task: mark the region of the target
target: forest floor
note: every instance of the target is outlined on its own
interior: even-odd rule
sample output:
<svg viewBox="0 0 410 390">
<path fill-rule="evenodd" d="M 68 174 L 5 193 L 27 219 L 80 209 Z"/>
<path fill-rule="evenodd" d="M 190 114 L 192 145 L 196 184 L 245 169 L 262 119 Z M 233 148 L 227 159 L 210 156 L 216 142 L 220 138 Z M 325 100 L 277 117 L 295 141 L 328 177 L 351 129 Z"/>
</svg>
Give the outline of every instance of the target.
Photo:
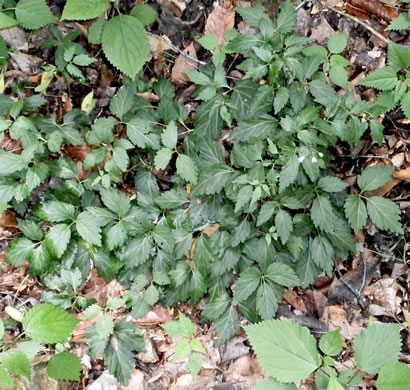
<svg viewBox="0 0 410 390">
<path fill-rule="evenodd" d="M 405 234 L 398 242 L 396 236 L 383 234 L 369 222 L 356 240 L 362 243 L 364 249 L 344 262 L 340 261 L 332 277 L 319 276 L 311 287 L 287 290 L 276 317 L 291 319 L 319 334 L 328 330 L 340 329 L 346 345 L 342 364 L 347 367 L 352 364 L 351 340 L 367 325 L 370 316 L 382 322 L 410 323 L 409 291 L 410 239 L 410 152 L 410 122 L 393 114 L 385 120 L 384 142 L 380 145 L 373 143 L 370 137 L 363 137 L 357 147 L 350 151 L 341 147 L 335 148 L 330 167 L 351 184 L 365 167 L 381 162 L 395 167 L 401 173 L 375 193 L 393 200 L 401 208 Z M 122 386 L 122 390 L 165 389 L 193 389 L 248 390 L 265 376 L 252 353 L 244 333 L 240 332 L 230 341 L 218 348 L 213 346 L 214 336 L 209 325 L 200 321 L 201 303 L 194 306 L 185 303 L 170 309 L 156 304 L 147 316 L 136 322 L 143 331 L 147 351 L 138 355 L 138 364 L 127 387 Z M 210 62 L 209 54 L 195 42 L 194 37 L 211 32 L 220 36 L 227 28 L 250 29 L 234 11 L 234 6 L 249 7 L 251 2 L 240 0 L 215 7 L 211 0 L 152 0 L 148 3 L 158 11 L 159 18 L 150 28 L 151 58 L 145 69 L 144 77 L 152 80 L 159 76 L 167 76 L 177 87 L 177 96 L 188 105 L 192 87 L 183 72 L 196 66 L 181 51 L 201 61 Z M 409 33 L 383 31 L 394 13 L 404 10 L 406 5 L 394 0 L 345 2 L 338 0 L 318 0 L 293 4 L 297 10 L 296 32 L 323 46 L 334 33 L 345 31 L 348 35 L 348 45 L 345 55 L 352 65 L 348 70 L 350 86 L 354 87 L 369 72 L 382 66 L 386 60 L 387 39 L 410 47 Z M 18 232 L 15 213 L 6 210 L 0 217 L 0 306 L 13 305 L 17 307 L 31 306 L 39 302 L 42 288 L 30 274 L 25 266 L 17 268 L 4 263 L 7 242 Z M 89 80 L 88 84 L 72 81 L 69 92 L 62 83 L 55 82 L 49 90 L 47 98 L 51 104 L 65 111 L 78 107 L 91 86 L 95 92 L 100 109 L 106 106 L 120 84 L 120 75 L 102 61 L 96 66 L 88 67 L 85 72 Z M 46 28 L 34 36 L 17 27 L 0 33 L 18 51 L 12 55 L 11 64 L 6 73 L 6 85 L 10 85 L 27 76 L 33 81 L 41 79 L 43 61 L 51 54 L 40 46 L 48 32 Z M 206 349 L 206 355 L 200 376 L 194 378 L 188 373 L 187 360 L 173 362 L 172 357 L 178 340 L 168 336 L 159 325 L 174 318 L 179 310 L 184 313 L 196 323 L 197 336 Z M 121 386 L 106 372 L 100 362 L 83 359 L 84 371 L 80 384 L 58 383 L 44 378 L 43 388 L 54 389 L 115 389 Z M 95 298 L 103 306 L 108 296 L 122 296 L 124 290 L 116 280 L 107 283 L 94 272 L 78 293 Z M 73 351 L 80 356 L 86 356 L 85 332 L 90 322 L 82 321 L 72 336 Z M 410 363 L 410 334 L 403 342 L 401 361 Z M 67 29 L 86 34 L 88 22 L 67 24 Z M 358 86 L 358 91 L 364 99 L 375 100 L 375 90 Z M 278 12 L 278 4 L 262 0 L 261 4 L 271 16 Z M 298 385 L 301 390 L 314 390 L 312 382 L 308 380 Z M 127 10 L 133 5 L 134 1 L 122 1 L 120 6 Z M 87 46 L 85 38 L 82 43 L 90 54 L 94 54 L 95 48 Z M 34 388 L 22 382 L 20 388 Z M 7 149 L 7 140 L 3 140 L 1 147 Z M 73 148 L 71 154 L 82 154 Z M 152 100 L 156 96 L 145 96 Z"/>
</svg>

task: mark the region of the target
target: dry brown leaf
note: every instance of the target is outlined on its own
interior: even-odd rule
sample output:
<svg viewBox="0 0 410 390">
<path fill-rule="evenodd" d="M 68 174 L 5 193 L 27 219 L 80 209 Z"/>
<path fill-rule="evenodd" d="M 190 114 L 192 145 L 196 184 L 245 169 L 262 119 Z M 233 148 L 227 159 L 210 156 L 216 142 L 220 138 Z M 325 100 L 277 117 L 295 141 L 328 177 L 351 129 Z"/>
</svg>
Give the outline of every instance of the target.
<svg viewBox="0 0 410 390">
<path fill-rule="evenodd" d="M 154 327 L 159 324 L 167 322 L 173 319 L 173 318 L 166 308 L 163 307 L 159 305 L 155 305 L 147 315 L 140 319 L 135 321 L 136 324 L 141 327 L 147 328 Z"/>
<path fill-rule="evenodd" d="M 294 308 L 306 314 L 307 310 L 307 309 L 303 300 L 295 291 L 288 289 L 286 289 L 284 294 L 283 299 Z"/>
<path fill-rule="evenodd" d="M 185 72 L 191 70 L 196 70 L 197 66 L 193 61 L 187 58 L 181 54 L 179 54 L 175 61 L 171 74 L 171 78 L 172 82 L 179 86 L 186 85 L 189 81 L 189 79 Z M 193 42 L 185 48 L 184 53 L 185 53 L 194 58 L 198 58 L 197 57 L 195 49 Z"/>
<path fill-rule="evenodd" d="M 341 305 L 331 305 L 333 306 L 328 306 L 326 310 L 328 319 L 328 331 L 339 329 L 343 339 L 347 340 L 351 340 L 361 332 L 363 328 L 363 316 L 361 315 L 355 316 L 350 323 L 347 319 L 347 315 L 345 311 Z"/>
<path fill-rule="evenodd" d="M 396 295 L 400 287 L 396 280 L 392 278 L 385 278 L 377 281 L 366 289 L 365 294 L 369 296 L 371 304 L 370 303 L 369 308 L 370 314 L 375 315 L 384 315 L 396 318 L 396 315 L 401 312 L 401 298 Z M 380 308 L 382 310 L 377 310 Z"/>
<path fill-rule="evenodd" d="M 226 378 L 226 382 L 231 383 L 235 383 L 235 387 L 239 390 L 245 390 L 249 389 L 258 382 L 265 378 L 265 374 L 263 370 L 255 358 L 250 355 L 246 355 L 241 357 L 232 363 L 229 367 L 225 374 Z"/>
<path fill-rule="evenodd" d="M 148 36 L 150 42 L 151 52 L 152 52 L 157 55 L 162 55 L 162 54 L 165 50 L 169 50 L 173 48 L 169 45 L 163 40 L 158 37 L 151 35 Z M 169 38 L 165 36 L 163 36 L 163 38 L 169 40 Z"/>
<path fill-rule="evenodd" d="M 203 233 L 207 234 L 210 238 L 214 232 L 220 227 L 220 224 L 214 223 L 216 224 L 212 224 L 208 225 L 204 230 L 203 228 Z"/>
<path fill-rule="evenodd" d="M 131 376 L 130 380 L 127 386 L 121 386 L 120 389 L 123 390 L 143 390 L 145 389 L 144 382 L 144 374 L 141 370 L 135 369 L 131 375 Z"/>
<path fill-rule="evenodd" d="M 77 324 L 72 333 L 71 341 L 76 342 L 86 342 L 87 337 L 86 336 L 86 332 L 92 325 L 96 323 L 99 318 L 101 314 L 98 315 L 90 320 L 82 320 L 81 316 L 83 315 L 81 313 L 75 316 L 82 321 Z"/>
<path fill-rule="evenodd" d="M 396 171 L 393 172 L 393 176 L 398 179 L 403 180 L 409 182 L 410 182 L 410 167 L 408 168 Z"/>
<path fill-rule="evenodd" d="M 364 193 L 364 196 L 368 197 L 373 196 L 383 196 L 392 190 L 395 186 L 401 182 L 401 180 L 397 178 L 393 177 L 393 178 L 389 180 L 386 184 L 381 187 L 377 189 L 372 191 L 368 191 Z M 395 176 L 395 172 L 393 172 L 393 176 Z"/>
<path fill-rule="evenodd" d="M 219 45 L 223 44 L 225 40 L 224 36 L 224 32 L 234 27 L 234 23 L 235 13 L 232 2 L 233 1 L 227 0 L 222 5 L 218 6 L 209 14 L 205 27 L 204 34 L 213 34 L 217 36 Z"/>
<path fill-rule="evenodd" d="M 90 146 L 86 145 L 76 145 L 78 146 L 70 145 L 66 145 L 63 149 L 64 153 L 70 158 L 75 161 L 82 161 L 85 157 L 92 149 Z"/>
<path fill-rule="evenodd" d="M 18 230 L 18 227 L 16 219 L 16 215 L 13 211 L 9 210 L 7 210 L 0 214 L 0 228 L 4 228 L 6 230 L 10 230 L 10 229 L 14 231 Z"/>
</svg>

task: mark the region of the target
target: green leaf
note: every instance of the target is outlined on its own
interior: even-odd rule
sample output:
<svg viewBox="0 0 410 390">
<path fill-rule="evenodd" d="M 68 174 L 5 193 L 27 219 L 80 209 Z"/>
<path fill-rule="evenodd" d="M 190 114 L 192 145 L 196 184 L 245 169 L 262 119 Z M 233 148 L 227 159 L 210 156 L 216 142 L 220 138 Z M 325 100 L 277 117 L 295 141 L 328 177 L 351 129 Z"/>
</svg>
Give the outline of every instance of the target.
<svg viewBox="0 0 410 390">
<path fill-rule="evenodd" d="M 315 198 L 312 205 L 311 210 L 311 218 L 315 226 L 323 231 L 328 232 L 332 232 L 335 219 L 336 219 L 336 215 L 333 208 L 331 203 L 326 196 L 320 195 Z"/>
<path fill-rule="evenodd" d="M 281 10 L 277 18 L 276 23 L 276 30 L 280 32 L 281 33 L 287 33 L 292 32 L 293 28 L 296 23 L 296 13 L 291 4 L 289 0 L 287 0 L 281 9 Z"/>
<path fill-rule="evenodd" d="M 196 39 L 198 43 L 200 43 L 201 46 L 208 50 L 214 50 L 218 45 L 218 40 L 216 35 L 214 34 L 207 34 L 198 39 Z"/>
<path fill-rule="evenodd" d="M 10 17 L 2 12 L 0 12 L 0 29 L 5 29 L 18 25 L 19 23 L 18 21 Z"/>
<path fill-rule="evenodd" d="M 80 373 L 82 370 L 82 365 L 80 360 L 77 355 L 70 352 L 61 352 L 51 357 L 47 365 L 47 371 L 48 375 L 58 380 L 73 381 L 78 381 L 80 378 Z"/>
<path fill-rule="evenodd" d="M 61 20 L 84 20 L 93 19 L 103 14 L 107 9 L 109 5 L 109 0 L 68 0 L 64 8 Z"/>
<path fill-rule="evenodd" d="M 202 314 L 203 317 L 208 320 L 214 320 L 219 318 L 226 310 L 230 302 L 230 300 L 227 294 L 225 293 L 221 293 L 223 294 L 217 296 L 213 299 L 205 304 Z"/>
<path fill-rule="evenodd" d="M 31 377 L 31 365 L 29 360 L 23 352 L 14 349 L 6 352 L 3 357 L 2 361 L 2 365 L 11 373 L 15 375 L 19 375 L 24 376 L 30 379 Z"/>
<path fill-rule="evenodd" d="M 279 294 L 269 283 L 263 282 L 259 287 L 257 291 L 256 297 L 257 303 L 257 310 L 262 319 L 267 320 L 273 317 L 282 298 L 282 294 Z"/>
<path fill-rule="evenodd" d="M 187 182 L 195 185 L 197 183 L 198 169 L 196 164 L 194 160 L 193 160 L 189 157 L 183 154 L 179 154 L 177 158 L 176 163 L 177 174 L 181 177 Z"/>
<path fill-rule="evenodd" d="M 48 304 L 38 304 L 25 313 L 23 320 L 23 327 L 28 337 L 35 341 L 38 341 L 42 343 L 62 343 L 70 336 L 75 326 L 79 321 L 75 317 L 58 307 Z"/>
<path fill-rule="evenodd" d="M 98 20 L 91 24 L 91 25 L 88 30 L 88 42 L 93 45 L 96 45 L 101 44 L 102 40 L 102 34 L 104 26 L 106 21 L 104 20 Z"/>
<path fill-rule="evenodd" d="M 176 361 L 186 357 L 192 352 L 192 348 L 190 343 L 189 340 L 184 339 L 178 342 L 175 348 L 175 353 L 172 360 Z"/>
<path fill-rule="evenodd" d="M 127 75 L 134 78 L 148 58 L 150 50 L 150 46 L 148 38 L 143 26 L 137 18 L 127 15 L 120 15 L 114 17 L 107 21 L 103 29 L 102 42 L 103 51 L 110 63 Z"/>
<path fill-rule="evenodd" d="M 293 224 L 292 219 L 288 212 L 285 211 L 281 209 L 279 209 L 275 217 L 275 226 L 281 241 L 283 245 L 287 242 L 293 229 Z"/>
<path fill-rule="evenodd" d="M 129 162 L 129 157 L 127 152 L 124 148 L 120 147 L 114 147 L 113 149 L 112 158 L 114 162 L 120 170 L 121 172 L 125 172 L 128 166 Z"/>
<path fill-rule="evenodd" d="M 194 353 L 196 354 L 192 354 L 188 361 L 188 368 L 191 374 L 191 375 L 195 377 L 201 370 L 202 366 L 202 358 L 200 354 Z"/>
<path fill-rule="evenodd" d="M 389 40 L 388 49 L 388 64 L 394 67 L 398 70 L 400 70 L 409 66 L 410 66 L 410 50 L 405 46 L 397 44 Z"/>
<path fill-rule="evenodd" d="M 250 139 L 265 139 L 272 131 L 276 129 L 277 119 L 267 115 L 263 117 L 241 121 L 239 122 L 237 127 L 234 128 L 232 135 L 234 138 L 240 141 L 247 141 Z"/>
<path fill-rule="evenodd" d="M 340 179 L 336 177 L 332 176 L 323 176 L 325 177 L 321 177 L 318 183 L 318 188 L 319 188 L 326 192 L 338 192 L 342 191 L 348 187 L 348 184 Z"/>
<path fill-rule="evenodd" d="M 369 216 L 373 222 L 378 228 L 400 234 L 404 233 L 400 221 L 400 209 L 395 203 L 388 199 L 378 196 L 367 198 L 367 208 Z"/>
<path fill-rule="evenodd" d="M 300 163 L 298 157 L 294 154 L 283 167 L 280 174 L 280 181 L 279 192 L 282 192 L 284 190 L 291 184 L 295 181 L 299 171 L 299 167 Z"/>
<path fill-rule="evenodd" d="M 274 282 L 282 286 L 289 287 L 294 287 L 300 285 L 299 279 L 293 269 L 289 266 L 285 264 L 276 262 L 271 264 L 270 264 L 266 272 L 265 276 Z"/>
<path fill-rule="evenodd" d="M 344 89 L 348 89 L 348 76 L 346 71 L 342 66 L 336 65 L 334 65 L 330 67 L 329 76 L 332 82 L 336 85 Z"/>
<path fill-rule="evenodd" d="M 408 91 L 402 98 L 400 102 L 400 106 L 406 118 L 410 119 L 410 91 Z"/>
<path fill-rule="evenodd" d="M 367 212 L 366 207 L 364 202 L 358 194 L 348 195 L 344 207 L 346 216 L 356 235 L 358 234 L 366 223 L 367 219 Z"/>
<path fill-rule="evenodd" d="M 194 188 L 193 195 L 209 195 L 221 192 L 223 188 L 227 183 L 232 175 L 233 171 L 230 167 L 225 164 L 214 164 L 207 167 L 200 172 L 198 183 Z"/>
<path fill-rule="evenodd" d="M 334 262 L 334 249 L 332 245 L 327 238 L 321 235 L 317 235 L 310 243 L 310 253 L 311 257 L 318 267 L 319 267 L 329 275 L 331 275 L 333 270 Z"/>
<path fill-rule="evenodd" d="M 367 168 L 360 174 L 357 181 L 359 186 L 363 192 L 367 191 L 371 191 L 379 188 L 385 184 L 391 179 L 394 168 L 390 166 L 378 165 L 378 166 Z"/>
<path fill-rule="evenodd" d="M 385 30 L 388 31 L 395 31 L 406 30 L 410 28 L 410 19 L 408 15 L 404 12 L 402 12 L 398 17 L 393 19 Z"/>
<path fill-rule="evenodd" d="M 2 339 L 4 335 L 5 331 L 4 324 L 2 320 L 0 318 L 0 339 Z"/>
<path fill-rule="evenodd" d="M 161 135 L 161 139 L 164 146 L 169 149 L 175 149 L 177 144 L 177 140 L 178 134 L 177 127 L 174 121 L 171 121 L 164 130 L 162 134 Z"/>
<path fill-rule="evenodd" d="M 177 337 L 177 336 L 190 337 L 194 335 L 195 331 L 195 326 L 193 322 L 186 316 L 181 312 L 179 312 L 179 317 L 177 321 L 170 321 L 166 323 L 161 325 L 161 326 L 170 336 Z"/>
<path fill-rule="evenodd" d="M 121 260 L 126 261 L 130 265 L 137 266 L 144 263 L 149 257 L 151 250 L 152 246 L 152 242 L 148 236 L 144 236 L 146 237 L 141 237 L 133 239 L 126 244 L 124 249 L 120 256 Z"/>
<path fill-rule="evenodd" d="M 212 326 L 212 329 L 216 330 L 218 336 L 224 341 L 229 339 L 235 335 L 239 331 L 240 327 L 239 317 L 236 309 L 231 305 L 223 314 L 220 318 L 216 320 Z"/>
<path fill-rule="evenodd" d="M 188 202 L 186 190 L 177 190 L 173 189 L 168 191 L 162 192 L 160 196 L 155 199 L 155 203 L 162 209 L 172 209 L 177 208 Z"/>
<path fill-rule="evenodd" d="M 410 369 L 407 364 L 397 362 L 395 363 L 389 363 L 384 365 L 380 370 L 376 384 L 378 390 L 407 390 L 410 382 Z"/>
<path fill-rule="evenodd" d="M 344 32 L 340 32 L 342 33 L 337 33 L 331 36 L 328 42 L 327 46 L 330 52 L 334 54 L 338 54 L 343 52 L 345 50 L 347 42 L 347 34 Z"/>
<path fill-rule="evenodd" d="M 375 88 L 383 91 L 387 90 L 391 90 L 395 87 L 398 80 L 395 68 L 391 66 L 387 66 L 375 70 L 362 79 L 359 85 Z"/>
<path fill-rule="evenodd" d="M 27 167 L 28 163 L 23 159 L 21 155 L 15 154 L 14 153 L 1 151 L 0 154 L 0 170 L 3 176 L 4 175 L 8 175 L 23 169 Z"/>
<path fill-rule="evenodd" d="M 396 362 L 399 355 L 401 346 L 400 333 L 400 324 L 381 324 L 373 324 L 356 336 L 353 343 L 355 359 L 359 368 L 364 371 L 373 374 L 378 373 L 382 366 L 387 363 Z"/>
<path fill-rule="evenodd" d="M 69 225 L 63 224 L 57 224 L 50 229 L 46 236 L 45 242 L 47 246 L 50 250 L 57 258 L 61 258 L 61 257 L 67 248 L 69 242 L 71 238 L 71 231 Z"/>
<path fill-rule="evenodd" d="M 44 203 L 39 210 L 35 212 L 35 215 L 42 219 L 46 221 L 57 222 L 62 222 L 74 219 L 75 213 L 75 209 L 73 205 L 66 203 L 58 201 L 49 201 L 51 202 Z"/>
<path fill-rule="evenodd" d="M 145 290 L 144 294 L 144 298 L 145 302 L 149 304 L 150 306 L 154 305 L 158 302 L 159 298 L 159 292 L 157 288 L 152 284 Z"/>
<path fill-rule="evenodd" d="M 98 336 L 101 340 L 105 340 L 109 338 L 109 336 L 113 334 L 114 328 L 114 323 L 111 315 L 109 314 L 103 314 L 103 315 L 99 317 L 95 325 L 95 329 Z"/>
<path fill-rule="evenodd" d="M 23 237 L 21 238 L 17 238 L 13 240 L 10 244 L 6 254 L 6 262 L 15 266 L 20 266 L 24 264 L 30 257 L 36 244 Z"/>
<path fill-rule="evenodd" d="M 117 190 L 111 189 L 104 190 L 100 190 L 101 198 L 105 206 L 118 215 L 120 218 L 125 216 L 128 212 L 131 206 L 130 200 L 124 193 Z"/>
<path fill-rule="evenodd" d="M 372 120 L 371 119 L 370 124 L 371 135 L 374 141 L 379 145 L 381 145 L 383 143 L 384 135 L 384 127 L 382 123 L 376 120 Z"/>
<path fill-rule="evenodd" d="M 18 21 L 24 28 L 32 30 L 38 29 L 46 25 L 54 22 L 55 20 L 53 15 L 45 0 L 21 0 L 17 3 L 15 12 L 16 14 L 16 18 Z"/>
<path fill-rule="evenodd" d="M 174 152 L 170 149 L 166 148 L 161 148 L 156 154 L 154 160 L 155 168 L 158 170 L 165 170 L 167 167 L 169 163 Z"/>
<path fill-rule="evenodd" d="M 288 102 L 289 96 L 289 91 L 287 88 L 281 87 L 278 90 L 274 100 L 274 110 L 275 114 L 279 113 L 286 104 Z"/>
<path fill-rule="evenodd" d="M 327 390 L 345 390 L 345 386 L 344 388 L 337 379 L 333 376 L 332 375 L 329 379 Z"/>
<path fill-rule="evenodd" d="M 141 148 L 145 148 L 147 145 L 153 147 L 152 141 L 147 133 L 151 130 L 151 123 L 143 119 L 135 118 L 126 123 L 127 127 L 127 135 L 131 142 Z M 158 149 L 159 147 L 153 148 Z"/>
<path fill-rule="evenodd" d="M 14 387 L 14 382 L 12 378 L 4 368 L 0 366 L 0 386 L 5 389 L 13 389 Z"/>
<path fill-rule="evenodd" d="M 265 372 L 280 381 L 285 383 L 294 382 L 307 378 L 311 373 L 319 367 L 321 363 L 319 354 L 318 354 L 315 340 L 308 330 L 295 323 L 286 321 L 274 320 L 270 320 L 254 325 L 245 326 L 246 333 L 260 363 Z"/>
<path fill-rule="evenodd" d="M 152 24 L 157 18 L 158 14 L 152 7 L 147 4 L 141 3 L 143 4 L 138 4 L 133 7 L 130 13 L 130 15 L 136 18 L 144 25 Z"/>
<path fill-rule="evenodd" d="M 343 346 L 342 345 L 342 339 L 340 333 L 338 329 L 327 333 L 320 338 L 319 345 L 321 351 L 327 355 L 331 356 L 335 356 L 339 355 L 342 351 Z"/>
<path fill-rule="evenodd" d="M 97 246 L 101 246 L 101 229 L 93 214 L 88 211 L 84 211 L 77 216 L 76 223 L 76 229 L 79 235 L 86 241 Z"/>
<path fill-rule="evenodd" d="M 235 284 L 234 295 L 234 302 L 241 302 L 247 299 L 258 287 L 261 280 L 262 275 L 260 271 L 256 268 L 249 268 L 249 269 L 242 271 L 238 279 Z"/>
</svg>

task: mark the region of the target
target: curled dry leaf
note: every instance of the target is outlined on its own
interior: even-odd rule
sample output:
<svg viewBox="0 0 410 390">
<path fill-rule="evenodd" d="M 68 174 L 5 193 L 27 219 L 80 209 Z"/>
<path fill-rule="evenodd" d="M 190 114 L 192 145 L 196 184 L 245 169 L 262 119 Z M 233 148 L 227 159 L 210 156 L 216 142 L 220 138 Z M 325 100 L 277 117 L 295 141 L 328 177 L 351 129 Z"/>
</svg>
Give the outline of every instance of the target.
<svg viewBox="0 0 410 390">
<path fill-rule="evenodd" d="M 405 168 L 407 169 L 404 169 L 396 171 L 393 172 L 393 176 L 397 179 L 403 180 L 409 182 L 410 182 L 410 168 Z"/>
<path fill-rule="evenodd" d="M 234 27 L 234 21 L 235 13 L 232 1 L 226 0 L 222 5 L 218 6 L 212 11 L 208 17 L 205 27 L 204 34 L 213 34 L 217 36 L 219 45 L 223 44 L 225 40 L 224 36 L 224 32 Z"/>
<path fill-rule="evenodd" d="M 185 71 L 196 70 L 197 66 L 194 62 L 185 56 L 181 54 L 179 54 L 175 61 L 171 74 L 171 78 L 172 82 L 178 86 L 186 85 L 189 81 L 188 77 L 185 73 Z M 185 48 L 184 53 L 196 59 L 197 57 L 195 48 L 193 42 Z"/>
<path fill-rule="evenodd" d="M 351 13 L 356 15 L 362 18 L 367 18 L 372 15 L 376 16 L 377 18 L 382 20 L 386 22 L 389 22 L 400 15 L 397 11 L 376 0 L 349 0 L 347 4 L 347 8 Z"/>
</svg>

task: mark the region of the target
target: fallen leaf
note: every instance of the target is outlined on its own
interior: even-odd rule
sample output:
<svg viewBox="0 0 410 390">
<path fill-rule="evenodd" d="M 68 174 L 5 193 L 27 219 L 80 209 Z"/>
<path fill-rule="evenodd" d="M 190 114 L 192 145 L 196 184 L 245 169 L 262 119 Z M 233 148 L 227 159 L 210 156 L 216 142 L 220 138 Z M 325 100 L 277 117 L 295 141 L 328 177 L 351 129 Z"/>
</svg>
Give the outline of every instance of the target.
<svg viewBox="0 0 410 390">
<path fill-rule="evenodd" d="M 165 50 L 169 50 L 173 48 L 165 41 L 170 41 L 168 37 L 164 36 L 160 37 L 152 35 L 149 35 L 149 40 L 151 49 L 150 49 L 153 53 L 157 55 L 161 55 Z"/>
<path fill-rule="evenodd" d="M 249 389 L 258 382 L 265 378 L 266 375 L 256 359 L 250 355 L 246 355 L 241 357 L 232 363 L 230 365 L 228 369 L 225 374 L 227 384 L 228 383 L 235 383 L 235 387 L 239 390 L 247 390 Z"/>
<path fill-rule="evenodd" d="M 376 0 L 349 0 L 348 3 L 349 7 L 346 8 L 350 11 L 352 11 L 352 8 L 361 11 L 365 14 L 373 15 L 380 19 L 386 21 L 384 22 L 389 22 L 400 15 L 398 12 L 391 8 Z"/>
<path fill-rule="evenodd" d="M 321 20 L 320 24 L 316 27 L 312 28 L 312 32 L 310 38 L 316 41 L 321 44 L 323 44 L 327 42 L 329 38 L 335 34 L 336 33 L 334 29 L 329 24 L 324 16 L 320 16 Z"/>
<path fill-rule="evenodd" d="M 401 313 L 401 298 L 396 295 L 400 287 L 395 279 L 391 278 L 385 278 L 377 281 L 366 289 L 365 293 L 369 298 L 371 302 L 371 305 L 369 305 L 369 310 L 370 314 L 375 315 L 384 315 L 389 316 L 395 318 L 397 314 Z M 372 312 L 372 310 L 377 310 L 377 307 L 370 307 L 373 306 L 377 306 L 381 308 L 380 314 L 376 314 L 376 312 Z"/>
<path fill-rule="evenodd" d="M 381 187 L 377 189 L 372 191 L 368 191 L 364 193 L 364 196 L 368 197 L 373 196 L 383 196 L 385 195 L 392 190 L 395 186 L 401 182 L 401 179 L 400 179 L 393 177 L 393 178 L 389 180 L 386 184 Z M 393 172 L 393 176 L 395 176 L 395 172 Z"/>
<path fill-rule="evenodd" d="M 166 308 L 163 307 L 159 305 L 155 305 L 148 313 L 147 315 L 140 319 L 135 321 L 136 324 L 141 327 L 148 328 L 157 326 L 159 324 L 167 322 L 173 319 L 173 318 Z"/>
<path fill-rule="evenodd" d="M 398 179 L 403 180 L 409 182 L 410 182 L 410 167 L 408 168 L 396 171 L 393 172 L 393 176 Z"/>
<path fill-rule="evenodd" d="M 294 308 L 306 314 L 307 310 L 307 309 L 303 300 L 295 291 L 288 289 L 286 289 L 284 294 L 283 299 Z"/>
<path fill-rule="evenodd" d="M 218 40 L 218 44 L 221 45 L 225 42 L 224 34 L 226 30 L 233 29 L 234 25 L 235 12 L 233 6 L 232 1 L 228 0 L 222 4 L 218 6 L 209 14 L 205 27 L 204 34 L 213 34 L 217 36 Z"/>
<path fill-rule="evenodd" d="M 141 370 L 135 369 L 131 375 L 130 381 L 129 382 L 127 386 L 122 386 L 121 385 L 120 390 L 143 390 L 145 389 L 144 380 L 144 374 Z"/>
<path fill-rule="evenodd" d="M 343 339 L 351 340 L 363 330 L 363 315 L 355 316 L 353 320 L 349 323 L 346 312 L 341 305 L 332 305 L 327 307 L 326 311 L 326 315 L 328 318 L 327 322 L 329 331 L 335 330 L 339 329 Z"/>
<path fill-rule="evenodd" d="M 172 82 L 179 86 L 185 85 L 189 82 L 189 78 L 185 73 L 185 71 L 194 70 L 198 67 L 193 61 L 189 59 L 185 56 L 181 54 L 179 54 L 175 61 L 171 74 L 171 78 Z M 184 53 L 196 59 L 197 57 L 193 42 L 185 48 Z"/>
</svg>

